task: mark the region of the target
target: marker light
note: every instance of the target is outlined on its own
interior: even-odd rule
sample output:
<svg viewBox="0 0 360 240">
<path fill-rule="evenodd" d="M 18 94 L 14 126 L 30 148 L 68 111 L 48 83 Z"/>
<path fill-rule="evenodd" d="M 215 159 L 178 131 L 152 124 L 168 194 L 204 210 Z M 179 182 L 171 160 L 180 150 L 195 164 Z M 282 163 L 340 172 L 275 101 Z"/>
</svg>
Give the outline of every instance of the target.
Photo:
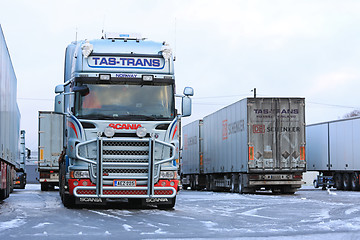
<svg viewBox="0 0 360 240">
<path fill-rule="evenodd" d="M 143 81 L 153 81 L 153 76 L 151 75 L 143 75 L 142 78 Z"/>
<path fill-rule="evenodd" d="M 111 79 L 111 75 L 107 74 L 100 74 L 99 78 L 101 79 L 99 80 L 107 80 L 107 81 Z"/>
<path fill-rule="evenodd" d="M 109 126 L 105 128 L 104 133 L 106 137 L 111 138 L 115 135 L 115 131 L 111 126 L 110 128 Z"/>
<path fill-rule="evenodd" d="M 91 44 L 90 43 L 87 39 L 86 41 L 81 47 L 83 56 L 85 57 L 83 58 L 88 58 L 88 57 L 91 53 L 93 50 L 93 45 Z"/>
<path fill-rule="evenodd" d="M 146 128 L 143 127 L 139 127 L 136 131 L 137 136 L 140 138 L 142 138 L 146 136 L 147 132 Z"/>
<path fill-rule="evenodd" d="M 172 52 L 171 48 L 170 48 L 169 44 L 165 44 L 162 48 L 161 50 L 162 54 L 162 56 L 165 57 L 163 58 L 167 60 L 171 58 Z"/>
</svg>

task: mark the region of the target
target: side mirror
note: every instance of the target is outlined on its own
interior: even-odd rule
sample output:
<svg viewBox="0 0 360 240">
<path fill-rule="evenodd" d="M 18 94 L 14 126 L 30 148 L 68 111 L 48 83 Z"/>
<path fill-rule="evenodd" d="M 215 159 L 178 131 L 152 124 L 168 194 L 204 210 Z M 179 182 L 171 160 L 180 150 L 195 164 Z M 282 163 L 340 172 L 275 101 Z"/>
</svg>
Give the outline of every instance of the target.
<svg viewBox="0 0 360 240">
<path fill-rule="evenodd" d="M 191 115 L 192 111 L 192 99 L 190 97 L 186 96 L 185 96 L 183 97 L 182 98 L 182 115 L 180 116 L 185 117 L 187 117 Z"/>
<path fill-rule="evenodd" d="M 194 95 L 194 91 L 192 87 L 185 87 L 183 93 L 185 96 L 193 96 Z"/>
<path fill-rule="evenodd" d="M 55 93 L 63 93 L 64 91 L 64 85 L 57 85 L 55 88 Z"/>
<path fill-rule="evenodd" d="M 80 94 L 80 95 L 84 96 L 88 94 L 89 94 L 89 89 L 87 85 L 84 85 L 80 86 L 74 86 L 73 89 L 74 92 L 79 92 Z"/>
</svg>

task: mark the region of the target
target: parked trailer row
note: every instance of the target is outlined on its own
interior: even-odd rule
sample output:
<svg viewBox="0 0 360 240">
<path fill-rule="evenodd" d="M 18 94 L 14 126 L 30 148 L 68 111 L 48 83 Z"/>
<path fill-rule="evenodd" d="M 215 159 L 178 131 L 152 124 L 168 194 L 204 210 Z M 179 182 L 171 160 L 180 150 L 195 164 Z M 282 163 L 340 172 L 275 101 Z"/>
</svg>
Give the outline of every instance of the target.
<svg viewBox="0 0 360 240">
<path fill-rule="evenodd" d="M 307 150 L 307 160 L 308 164 L 307 169 L 309 171 L 317 171 L 320 173 L 314 183 L 314 187 L 334 187 L 340 190 L 360 190 L 359 176 L 360 172 L 360 152 L 357 150 L 360 145 L 360 117 L 355 117 L 355 118 L 332 121 L 316 124 L 308 125 L 306 128 Z"/>
<path fill-rule="evenodd" d="M 17 81 L 2 29 L 0 24 L 0 200 L 7 198 L 14 188 L 14 182 L 16 178 L 16 170 L 20 169 L 20 165 L 19 161 L 20 157 L 19 147 L 20 129 L 20 114 L 17 102 Z"/>
<path fill-rule="evenodd" d="M 191 187 L 191 189 L 226 190 L 243 193 L 259 190 L 270 190 L 283 193 L 293 193 L 302 185 L 302 174 L 306 169 L 305 154 L 305 100 L 301 98 L 245 98 L 197 121 L 191 123 L 183 127 L 183 142 L 181 174 L 184 188 Z"/>
</svg>

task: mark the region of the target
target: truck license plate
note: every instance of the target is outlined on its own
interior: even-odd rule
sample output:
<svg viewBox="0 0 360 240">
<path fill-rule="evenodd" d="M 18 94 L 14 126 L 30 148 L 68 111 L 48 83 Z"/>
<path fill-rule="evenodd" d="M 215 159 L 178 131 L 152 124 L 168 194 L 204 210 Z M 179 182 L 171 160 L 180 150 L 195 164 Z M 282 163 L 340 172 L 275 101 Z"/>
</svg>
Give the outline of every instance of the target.
<svg viewBox="0 0 360 240">
<path fill-rule="evenodd" d="M 114 180 L 113 185 L 116 187 L 136 187 L 136 180 Z"/>
</svg>

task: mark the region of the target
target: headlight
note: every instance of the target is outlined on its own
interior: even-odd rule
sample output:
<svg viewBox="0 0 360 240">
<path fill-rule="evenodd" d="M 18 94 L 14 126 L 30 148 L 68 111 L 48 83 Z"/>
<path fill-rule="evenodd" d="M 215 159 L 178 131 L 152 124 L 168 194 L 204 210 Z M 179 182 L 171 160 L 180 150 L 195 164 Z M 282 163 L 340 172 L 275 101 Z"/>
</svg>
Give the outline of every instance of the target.
<svg viewBox="0 0 360 240">
<path fill-rule="evenodd" d="M 161 171 L 160 174 L 160 179 L 175 179 L 177 178 L 177 174 L 176 171 Z"/>
<path fill-rule="evenodd" d="M 114 128 L 108 126 L 108 127 L 105 128 L 104 133 L 106 137 L 111 138 L 115 135 L 115 131 Z"/>
<path fill-rule="evenodd" d="M 146 128 L 143 127 L 139 127 L 136 131 L 137 136 L 140 138 L 142 138 L 146 136 L 147 132 Z"/>
<path fill-rule="evenodd" d="M 90 178 L 89 173 L 89 171 L 71 171 L 70 173 L 70 177 L 73 178 Z"/>
</svg>

